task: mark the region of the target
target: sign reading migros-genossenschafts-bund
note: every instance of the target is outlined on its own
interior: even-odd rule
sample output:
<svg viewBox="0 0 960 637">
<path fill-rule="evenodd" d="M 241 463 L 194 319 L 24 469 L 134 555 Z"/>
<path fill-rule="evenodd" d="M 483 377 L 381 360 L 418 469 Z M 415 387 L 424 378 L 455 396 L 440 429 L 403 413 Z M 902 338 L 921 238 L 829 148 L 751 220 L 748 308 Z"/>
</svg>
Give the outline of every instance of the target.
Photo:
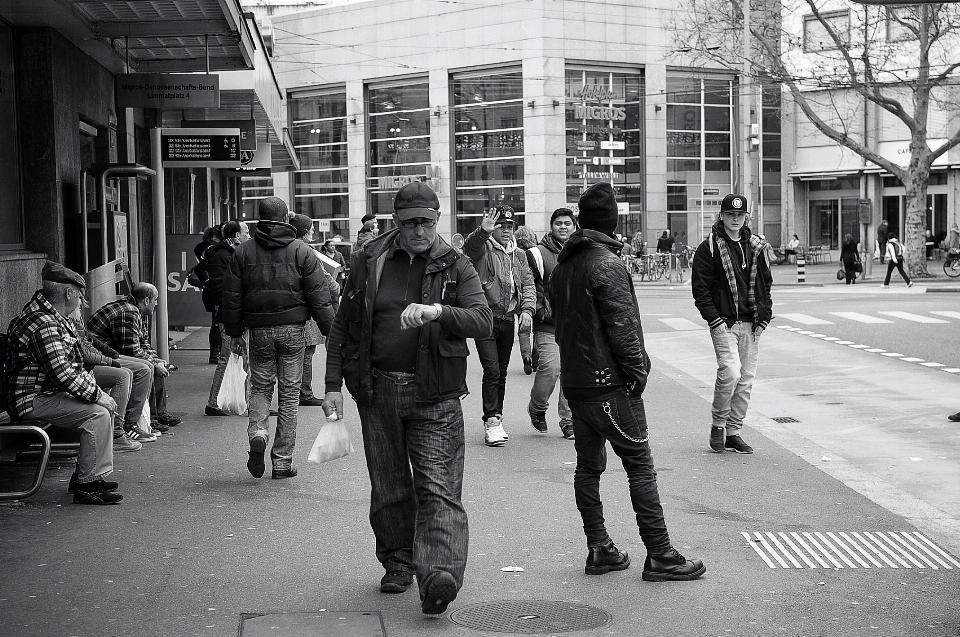
<svg viewBox="0 0 960 637">
<path fill-rule="evenodd" d="M 219 76 L 214 74 L 174 74 L 138 73 L 136 74 L 119 74 L 116 79 L 116 99 L 118 108 L 219 108 Z"/>
</svg>

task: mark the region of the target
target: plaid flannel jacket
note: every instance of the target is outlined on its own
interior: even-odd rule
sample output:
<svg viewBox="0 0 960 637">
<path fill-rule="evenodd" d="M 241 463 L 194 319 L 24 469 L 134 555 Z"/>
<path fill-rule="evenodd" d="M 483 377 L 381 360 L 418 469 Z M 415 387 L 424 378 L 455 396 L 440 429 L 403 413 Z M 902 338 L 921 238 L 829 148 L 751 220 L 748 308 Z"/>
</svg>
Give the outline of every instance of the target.
<svg viewBox="0 0 960 637">
<path fill-rule="evenodd" d="M 87 331 L 99 338 L 121 354 L 142 359 L 154 364 L 160 360 L 158 354 L 151 347 L 139 309 L 128 300 L 122 299 L 104 305 L 91 316 L 86 325 Z"/>
<path fill-rule="evenodd" d="M 10 324 L 8 330 L 8 345 L 4 367 L 9 376 L 9 393 L 8 400 L 17 416 L 22 417 L 33 409 L 33 401 L 36 396 L 66 392 L 82 401 L 95 402 L 101 399 L 101 392 L 94 378 L 83 366 L 83 355 L 78 335 L 70 320 L 59 313 L 38 290 L 20 314 Z"/>
</svg>

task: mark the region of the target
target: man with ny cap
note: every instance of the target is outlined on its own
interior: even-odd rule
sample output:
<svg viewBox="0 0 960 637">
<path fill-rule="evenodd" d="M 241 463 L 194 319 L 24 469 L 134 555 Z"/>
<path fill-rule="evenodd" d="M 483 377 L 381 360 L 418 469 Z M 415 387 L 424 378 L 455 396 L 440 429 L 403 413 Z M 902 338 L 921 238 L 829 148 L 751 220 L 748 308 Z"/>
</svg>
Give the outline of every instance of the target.
<svg viewBox="0 0 960 637">
<path fill-rule="evenodd" d="M 524 251 L 518 248 L 514 239 L 515 213 L 511 206 L 492 207 L 485 212 L 480 226 L 464 240 L 463 253 L 469 257 L 475 266 L 489 306 L 493 313 L 493 332 L 490 337 L 476 340 L 477 351 L 483 369 L 482 382 L 482 402 L 485 445 L 493 447 L 503 447 L 509 437 L 503 426 L 503 407 L 508 367 L 514 343 L 516 330 L 514 317 L 518 316 L 521 331 L 529 332 L 532 328 L 537 296 L 533 278 Z"/>
<path fill-rule="evenodd" d="M 643 397 L 651 365 L 645 346 L 633 280 L 620 256 L 623 244 L 614 236 L 620 216 L 612 185 L 602 181 L 585 190 L 578 201 L 580 228 L 565 243 L 548 286 L 561 360 L 561 384 L 572 413 L 577 459 L 574 482 L 576 504 L 581 516 L 588 549 L 584 573 L 596 576 L 630 567 L 629 554 L 618 549 L 606 530 L 599 482 L 606 467 L 606 442 L 621 460 L 628 481 L 630 497 L 640 535 L 647 552 L 642 575 L 644 581 L 694 580 L 706 572 L 701 560 L 688 560 L 672 547 L 663 514 L 651 451 Z"/>
<path fill-rule="evenodd" d="M 722 454 L 725 450 L 747 454 L 753 453 L 753 448 L 742 439 L 740 433 L 747 411 L 758 362 L 759 338 L 772 319 L 771 287 L 773 282 L 765 241 L 751 232 L 746 197 L 730 193 L 722 201 L 718 217 L 709 234 L 696 250 L 691 271 L 692 294 L 697 308 L 709 326 L 718 365 L 711 411 L 712 421 L 709 445 L 714 452 Z"/>
<path fill-rule="evenodd" d="M 43 272 L 43 286 L 8 327 L 6 354 L 3 363 L 7 378 L 4 402 L 14 417 L 42 419 L 54 426 L 80 431 L 80 447 L 76 469 L 69 482 L 68 491 L 73 494 L 75 503 L 103 505 L 119 503 L 123 498 L 116 491 L 119 484 L 104 480 L 113 470 L 113 418 L 118 408 L 114 399 L 100 389 L 93 375 L 84 369 L 82 348 L 77 331 L 68 317 L 78 309 L 83 301 L 85 282 L 81 275 L 59 264 L 48 263 Z"/>
<path fill-rule="evenodd" d="M 465 446 L 461 398 L 466 395 L 467 338 L 484 339 L 491 334 L 492 316 L 473 265 L 436 234 L 440 214 L 438 197 L 426 184 L 418 181 L 405 186 L 396 193 L 393 218 L 398 227 L 376 238 L 351 256 L 350 272 L 327 344 L 325 412 L 343 414 L 341 387 L 344 382 L 358 406 L 371 489 L 370 520 L 376 540 L 376 555 L 386 572 L 381 580 L 382 593 L 402 593 L 411 586 L 416 575 L 423 613 L 442 614 L 461 588 L 467 559 L 468 537 L 467 516 L 461 501 Z"/>
</svg>

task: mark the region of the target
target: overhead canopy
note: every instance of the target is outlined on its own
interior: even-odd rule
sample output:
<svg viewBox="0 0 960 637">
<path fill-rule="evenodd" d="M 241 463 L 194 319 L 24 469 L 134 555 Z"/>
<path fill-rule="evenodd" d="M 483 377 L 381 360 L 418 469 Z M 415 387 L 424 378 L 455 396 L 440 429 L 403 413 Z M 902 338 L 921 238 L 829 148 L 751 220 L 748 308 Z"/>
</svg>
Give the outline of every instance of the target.
<svg viewBox="0 0 960 637">
<path fill-rule="evenodd" d="M 131 72 L 178 72 L 205 71 L 209 66 L 210 72 L 253 68 L 255 51 L 253 37 L 237 0 L 74 0 L 70 3 L 59 0 L 3 0 L 0 4 L 0 16 L 16 26 L 44 26 L 54 28 L 103 65 L 115 73 L 125 72 L 127 62 Z"/>
</svg>

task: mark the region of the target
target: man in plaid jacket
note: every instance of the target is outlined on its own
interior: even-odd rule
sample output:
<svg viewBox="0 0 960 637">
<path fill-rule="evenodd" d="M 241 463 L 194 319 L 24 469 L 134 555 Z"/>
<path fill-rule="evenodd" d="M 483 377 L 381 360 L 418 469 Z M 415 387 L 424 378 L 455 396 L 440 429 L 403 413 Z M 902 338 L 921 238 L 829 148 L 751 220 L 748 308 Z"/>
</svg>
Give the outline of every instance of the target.
<svg viewBox="0 0 960 637">
<path fill-rule="evenodd" d="M 134 284 L 129 297 L 106 304 L 94 313 L 87 322 L 87 330 L 105 342 L 124 356 L 142 360 L 153 366 L 154 373 L 153 388 L 149 395 L 151 428 L 164 433 L 172 426 L 179 425 L 182 419 L 167 413 L 165 379 L 169 374 L 167 362 L 159 357 L 156 351 L 151 348 L 146 326 L 143 321 L 143 317 L 153 315 L 159 294 L 155 286 L 143 282 Z"/>
<path fill-rule="evenodd" d="M 56 426 L 80 431 L 80 449 L 75 473 L 71 476 L 68 491 L 74 494 L 74 502 L 88 504 L 115 504 L 123 498 L 116 491 L 118 484 L 104 480 L 113 470 L 112 420 L 117 409 L 116 402 L 99 388 L 92 374 L 84 369 L 80 338 L 68 317 L 81 305 L 85 288 L 83 276 L 58 264 L 48 262 L 43 271 L 43 286 L 9 325 L 6 353 L 3 363 L 6 378 L 4 399 L 13 417 L 36 418 Z"/>
</svg>

